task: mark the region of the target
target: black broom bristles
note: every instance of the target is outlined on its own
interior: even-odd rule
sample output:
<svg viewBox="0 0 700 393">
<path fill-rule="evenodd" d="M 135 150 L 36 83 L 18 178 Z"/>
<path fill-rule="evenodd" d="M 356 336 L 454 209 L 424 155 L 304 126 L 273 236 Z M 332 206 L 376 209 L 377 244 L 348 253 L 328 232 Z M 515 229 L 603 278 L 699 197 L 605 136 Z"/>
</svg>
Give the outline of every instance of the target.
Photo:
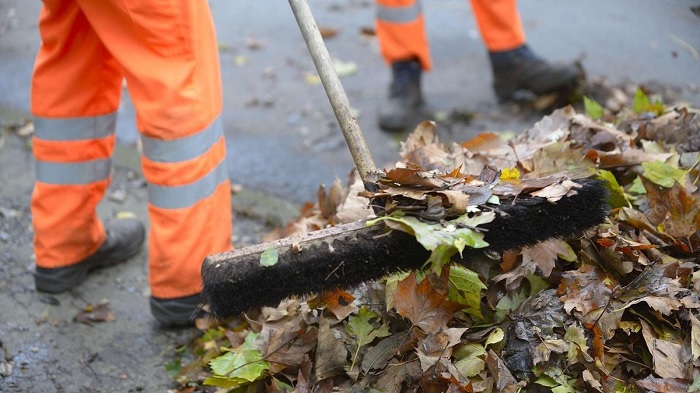
<svg viewBox="0 0 700 393">
<path fill-rule="evenodd" d="M 266 267 L 259 264 L 259 256 L 233 261 L 213 263 L 207 257 L 202 270 L 204 288 L 203 295 L 212 316 L 221 319 L 236 315 L 249 309 L 264 306 L 274 306 L 289 296 L 302 296 L 337 288 L 350 289 L 366 281 L 382 278 L 389 274 L 421 268 L 430 254 L 411 235 L 398 231 L 392 231 L 382 236 L 367 235 L 369 231 L 339 239 L 329 246 L 324 244 L 297 254 L 288 253 L 273 266 Z M 607 194 L 603 181 L 587 179 L 577 181 L 582 185 L 573 196 L 563 198 L 554 204 L 540 197 L 523 197 L 512 204 L 508 200 L 497 207 L 500 212 L 492 222 L 478 226 L 486 231 L 485 239 L 490 245 L 485 249 L 465 249 L 463 255 L 465 259 L 487 250 L 498 252 L 529 246 L 548 239 L 573 237 L 603 222 L 608 213 Z"/>
</svg>

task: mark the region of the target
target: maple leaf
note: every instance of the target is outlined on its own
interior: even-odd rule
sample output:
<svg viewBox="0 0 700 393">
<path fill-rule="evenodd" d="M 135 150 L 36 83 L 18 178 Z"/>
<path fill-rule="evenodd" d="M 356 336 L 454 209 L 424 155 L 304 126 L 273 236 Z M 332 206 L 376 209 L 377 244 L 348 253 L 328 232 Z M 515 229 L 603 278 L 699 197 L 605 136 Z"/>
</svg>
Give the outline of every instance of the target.
<svg viewBox="0 0 700 393">
<path fill-rule="evenodd" d="M 406 278 L 398 283 L 396 292 L 394 296 L 394 307 L 399 314 L 407 318 L 415 325 L 427 333 L 435 333 L 442 329 L 447 327 L 447 323 L 451 320 L 454 313 L 463 308 L 463 305 L 446 300 L 445 295 L 435 290 L 428 279 L 425 279 L 419 283 L 417 283 L 415 272 L 411 272 Z"/>
<path fill-rule="evenodd" d="M 258 379 L 269 369 L 269 364 L 263 359 L 261 351 L 254 344 L 259 334 L 250 332 L 246 337 L 244 344 L 210 361 L 209 363 L 214 374 L 214 378 L 211 378 L 204 381 L 205 385 L 221 386 L 222 382 L 228 387 L 244 385 Z"/>
<path fill-rule="evenodd" d="M 522 250 L 523 260 L 523 264 L 534 263 L 542 273 L 542 277 L 549 277 L 553 269 L 556 265 L 556 261 L 560 258 L 566 261 L 571 262 L 575 261 L 577 256 L 566 241 L 558 239 L 551 239 L 526 248 Z"/>
<path fill-rule="evenodd" d="M 609 302 L 612 296 L 612 288 L 616 287 L 616 282 L 613 277 L 605 273 L 601 272 L 592 265 L 584 265 L 576 271 L 566 272 L 557 290 L 558 295 L 562 295 L 561 299 L 564 303 L 564 308 L 569 314 L 574 308 L 585 315 L 595 310 L 605 307 Z"/>
<path fill-rule="evenodd" d="M 644 178 L 641 178 L 648 195 L 650 210 L 647 215 L 660 231 L 674 237 L 689 237 L 700 229 L 700 199 L 687 191 L 686 189 L 676 182 L 669 188 L 662 187 L 652 183 Z"/>
<path fill-rule="evenodd" d="M 370 321 L 380 316 L 365 306 L 358 311 L 358 315 L 352 318 L 347 322 L 344 323 L 345 329 L 348 334 L 356 339 L 356 348 L 350 368 L 352 371 L 361 347 L 370 343 L 376 338 L 389 336 L 390 334 L 388 325 L 382 324 L 379 328 L 375 328 Z"/>
</svg>

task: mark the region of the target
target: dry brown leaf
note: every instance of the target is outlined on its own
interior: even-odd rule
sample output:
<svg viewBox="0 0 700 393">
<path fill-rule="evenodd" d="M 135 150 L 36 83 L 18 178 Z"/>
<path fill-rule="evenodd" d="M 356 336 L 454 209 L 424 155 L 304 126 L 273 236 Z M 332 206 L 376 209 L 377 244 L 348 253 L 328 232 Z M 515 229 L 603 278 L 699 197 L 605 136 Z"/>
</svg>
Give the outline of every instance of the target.
<svg viewBox="0 0 700 393">
<path fill-rule="evenodd" d="M 649 392 L 660 393 L 688 393 L 689 385 L 687 381 L 682 379 L 664 378 L 657 378 L 651 375 L 641 380 L 635 381 L 635 385 Z"/>
<path fill-rule="evenodd" d="M 654 366 L 654 372 L 662 378 L 669 378 L 686 379 L 690 378 L 692 369 L 690 349 L 680 344 L 669 341 L 656 338 L 651 325 L 647 321 L 640 319 L 644 339 L 647 345 L 647 348 L 652 355 Z"/>
<path fill-rule="evenodd" d="M 641 178 L 649 198 L 649 203 L 650 209 L 647 215 L 651 221 L 662 228 L 664 233 L 676 238 L 688 238 L 700 229 L 700 198 L 690 193 L 682 186 L 677 182 L 670 188 L 661 187 L 642 177 Z"/>
<path fill-rule="evenodd" d="M 427 333 L 434 333 L 447 327 L 447 323 L 451 320 L 454 313 L 464 307 L 460 304 L 448 301 L 444 295 L 435 290 L 431 284 L 429 279 L 425 279 L 418 284 L 416 280 L 415 272 L 411 272 L 406 278 L 398 283 L 396 293 L 394 297 L 394 307 L 399 314 L 409 319 L 412 323 L 420 328 Z"/>
<path fill-rule="evenodd" d="M 592 265 L 584 265 L 576 271 L 566 272 L 557 290 L 557 294 L 561 295 L 561 299 L 564 303 L 564 308 L 568 314 L 574 309 L 585 315 L 593 311 L 598 310 L 607 306 L 612 298 L 612 291 L 617 285 L 617 281 L 611 276 L 606 273 L 600 271 Z"/>
<path fill-rule="evenodd" d="M 89 325 L 96 322 L 111 322 L 117 319 L 116 318 L 113 312 L 110 308 L 107 302 L 103 302 L 96 305 L 89 304 L 74 317 L 74 321 L 77 322 Z"/>
</svg>

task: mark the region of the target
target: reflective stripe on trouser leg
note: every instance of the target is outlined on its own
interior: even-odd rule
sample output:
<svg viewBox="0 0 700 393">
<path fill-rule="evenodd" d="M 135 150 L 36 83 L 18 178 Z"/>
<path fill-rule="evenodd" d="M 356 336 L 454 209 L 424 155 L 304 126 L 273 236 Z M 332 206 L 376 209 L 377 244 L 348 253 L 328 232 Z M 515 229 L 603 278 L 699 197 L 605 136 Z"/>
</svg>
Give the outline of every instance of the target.
<svg viewBox="0 0 700 393">
<path fill-rule="evenodd" d="M 514 49 L 523 45 L 526 41 L 525 35 L 515 0 L 470 0 L 473 11 L 484 43 L 489 51 L 502 51 Z"/>
<path fill-rule="evenodd" d="M 35 236 L 34 242 L 37 265 L 46 268 L 53 268 L 67 266 L 82 260 L 96 251 L 105 239 L 104 229 L 96 214 L 95 210 L 109 184 L 111 168 L 111 155 L 114 145 L 115 114 L 99 116 L 57 119 L 36 117 L 33 150 L 36 161 L 36 180 L 31 203 Z"/>
<path fill-rule="evenodd" d="M 376 0 L 377 9 L 376 30 L 381 52 L 388 65 L 394 62 L 416 58 L 424 70 L 428 70 L 432 67 L 423 14 L 420 0 Z"/>
<path fill-rule="evenodd" d="M 201 290 L 201 263 L 206 255 L 230 249 L 231 218 L 229 181 L 225 175 L 225 142 L 222 134 L 210 145 L 207 138 L 199 135 L 212 127 L 220 127 L 216 121 L 222 110 L 222 97 L 218 49 L 212 17 L 207 0 L 170 1 L 165 8 L 162 0 L 113 0 L 107 1 L 75 0 L 84 14 L 122 70 L 137 114 L 137 127 L 144 138 L 143 172 L 149 187 L 149 215 L 150 221 L 149 244 L 149 260 L 151 292 L 155 297 L 168 298 L 192 295 Z"/>
<path fill-rule="evenodd" d="M 42 39 L 33 70 L 31 89 L 31 111 L 34 116 L 35 134 L 32 147 L 36 162 L 36 180 L 31 203 L 36 263 L 40 267 L 53 268 L 71 265 L 94 253 L 104 240 L 106 234 L 94 210 L 109 184 L 110 159 L 114 143 L 115 114 L 119 103 L 123 78 L 120 67 L 102 43 L 75 1 L 44 0 L 39 22 L 39 29 Z"/>
<path fill-rule="evenodd" d="M 231 199 L 226 157 L 226 149 L 221 122 L 218 118 L 208 127 L 198 133 L 174 140 L 165 141 L 143 136 L 144 151 L 143 168 L 148 185 L 151 228 L 149 240 L 150 260 L 150 280 L 152 295 L 159 298 L 172 298 L 192 295 L 201 291 L 201 263 L 207 255 L 231 249 Z"/>
</svg>

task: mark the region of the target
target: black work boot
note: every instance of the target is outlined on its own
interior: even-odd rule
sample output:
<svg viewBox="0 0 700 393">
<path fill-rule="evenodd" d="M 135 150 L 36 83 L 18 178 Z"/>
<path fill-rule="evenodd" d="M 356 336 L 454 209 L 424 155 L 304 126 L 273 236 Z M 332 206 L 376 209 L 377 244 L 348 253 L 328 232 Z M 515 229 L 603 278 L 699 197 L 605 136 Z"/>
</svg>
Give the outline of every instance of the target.
<svg viewBox="0 0 700 393">
<path fill-rule="evenodd" d="M 145 230 L 141 221 L 134 218 L 119 219 L 107 220 L 103 223 L 106 231 L 106 240 L 94 254 L 80 262 L 69 266 L 57 268 L 48 268 L 36 267 L 35 284 L 38 291 L 50 293 L 61 293 L 73 288 L 83 281 L 92 270 L 110 266 L 123 262 L 137 254 L 140 250 L 145 238 Z"/>
<path fill-rule="evenodd" d="M 556 64 L 550 63 L 540 58 L 531 51 L 526 44 L 516 49 L 499 52 L 489 52 L 493 73 L 493 87 L 498 100 L 502 102 L 517 99 L 517 92 L 528 92 L 536 95 L 540 95 L 563 90 L 572 89 L 583 75 L 583 71 L 575 64 Z"/>
<path fill-rule="evenodd" d="M 392 81 L 389 88 L 389 94 L 388 99 L 379 107 L 378 123 L 381 129 L 388 131 L 401 131 L 411 126 L 411 120 L 416 116 L 423 104 L 420 82 L 422 70 L 418 60 L 397 61 L 392 64 Z"/>
<path fill-rule="evenodd" d="M 176 327 L 193 326 L 196 318 L 205 313 L 200 309 L 203 302 L 201 294 L 196 294 L 189 296 L 181 297 L 177 298 L 165 299 L 153 297 L 150 298 L 150 305 L 151 313 L 156 320 L 164 327 Z"/>
</svg>

